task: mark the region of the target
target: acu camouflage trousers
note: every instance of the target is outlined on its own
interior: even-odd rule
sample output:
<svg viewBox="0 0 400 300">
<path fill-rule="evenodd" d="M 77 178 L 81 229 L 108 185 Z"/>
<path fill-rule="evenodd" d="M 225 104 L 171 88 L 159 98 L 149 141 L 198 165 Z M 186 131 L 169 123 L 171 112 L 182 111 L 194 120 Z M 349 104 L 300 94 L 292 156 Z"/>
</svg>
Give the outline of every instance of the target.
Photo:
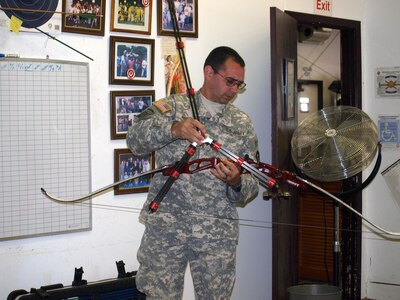
<svg viewBox="0 0 400 300">
<path fill-rule="evenodd" d="M 147 224 L 138 253 L 138 259 L 140 266 L 136 278 L 136 283 L 139 290 L 147 295 L 146 300 L 177 300 L 182 299 L 185 272 L 188 262 L 189 264 L 196 296 L 196 300 L 229 300 L 232 292 L 235 280 L 236 249 L 237 243 L 235 240 L 208 240 L 197 238 L 179 231 L 178 232 L 166 231 L 162 228 Z"/>
</svg>

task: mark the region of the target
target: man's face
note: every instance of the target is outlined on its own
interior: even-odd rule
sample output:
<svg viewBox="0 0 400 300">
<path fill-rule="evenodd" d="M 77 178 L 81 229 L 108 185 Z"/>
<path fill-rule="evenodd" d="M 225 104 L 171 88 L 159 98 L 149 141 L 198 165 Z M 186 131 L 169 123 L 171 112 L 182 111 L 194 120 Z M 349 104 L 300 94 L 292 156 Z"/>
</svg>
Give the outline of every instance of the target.
<svg viewBox="0 0 400 300">
<path fill-rule="evenodd" d="M 207 87 L 212 96 L 209 100 L 222 104 L 226 104 L 229 102 L 235 97 L 239 90 L 237 84 L 234 84 L 231 86 L 228 85 L 228 81 L 233 80 L 240 82 L 244 82 L 244 75 L 245 71 L 243 67 L 242 67 L 232 59 L 230 58 L 225 61 L 224 67 L 217 71 L 213 69 L 209 66 L 207 78 Z"/>
</svg>

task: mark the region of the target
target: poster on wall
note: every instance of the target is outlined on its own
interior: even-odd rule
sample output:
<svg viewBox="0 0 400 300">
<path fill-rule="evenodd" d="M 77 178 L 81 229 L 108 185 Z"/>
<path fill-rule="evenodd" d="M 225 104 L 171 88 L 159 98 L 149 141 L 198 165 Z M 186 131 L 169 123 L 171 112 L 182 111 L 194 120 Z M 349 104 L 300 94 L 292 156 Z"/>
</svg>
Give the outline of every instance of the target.
<svg viewBox="0 0 400 300">
<path fill-rule="evenodd" d="M 185 81 L 184 72 L 180 61 L 179 54 L 176 47 L 176 42 L 174 38 L 163 38 L 161 41 L 162 57 L 164 60 L 164 64 L 165 86 L 166 96 L 169 96 L 173 94 L 186 93 L 187 90 Z M 185 43 L 185 39 L 181 40 Z"/>
<path fill-rule="evenodd" d="M 399 81 L 400 77 L 400 67 L 394 67 L 390 68 L 377 68 L 376 73 L 376 88 L 377 96 L 383 97 L 398 96 L 400 95 L 400 85 Z"/>
</svg>

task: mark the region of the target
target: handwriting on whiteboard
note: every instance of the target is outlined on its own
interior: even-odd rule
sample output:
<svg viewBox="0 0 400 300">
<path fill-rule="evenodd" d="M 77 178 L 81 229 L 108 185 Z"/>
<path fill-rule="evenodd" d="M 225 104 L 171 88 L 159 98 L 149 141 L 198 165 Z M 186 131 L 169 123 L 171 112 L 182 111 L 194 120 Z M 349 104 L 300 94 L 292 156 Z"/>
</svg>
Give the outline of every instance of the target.
<svg viewBox="0 0 400 300">
<path fill-rule="evenodd" d="M 0 62 L 0 69 L 4 71 L 30 72 L 63 72 L 63 64 L 59 63 L 46 63 L 24 62 L 7 61 L 3 62 Z"/>
</svg>

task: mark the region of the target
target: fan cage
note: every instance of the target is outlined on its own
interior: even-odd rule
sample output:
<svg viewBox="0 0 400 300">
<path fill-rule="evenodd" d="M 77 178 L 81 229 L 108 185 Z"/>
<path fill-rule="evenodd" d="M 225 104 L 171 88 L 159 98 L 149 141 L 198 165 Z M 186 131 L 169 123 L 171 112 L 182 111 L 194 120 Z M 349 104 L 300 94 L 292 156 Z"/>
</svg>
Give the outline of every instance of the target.
<svg viewBox="0 0 400 300">
<path fill-rule="evenodd" d="M 294 133 L 291 142 L 291 149 L 292 158 L 297 167 L 305 174 L 310 177 L 319 181 L 328 182 L 342 180 L 354 176 L 363 170 L 374 160 L 378 147 L 378 131 L 376 126 L 366 113 L 357 108 L 348 106 L 333 106 L 322 109 L 317 112 L 312 114 L 301 122 Z"/>
</svg>

